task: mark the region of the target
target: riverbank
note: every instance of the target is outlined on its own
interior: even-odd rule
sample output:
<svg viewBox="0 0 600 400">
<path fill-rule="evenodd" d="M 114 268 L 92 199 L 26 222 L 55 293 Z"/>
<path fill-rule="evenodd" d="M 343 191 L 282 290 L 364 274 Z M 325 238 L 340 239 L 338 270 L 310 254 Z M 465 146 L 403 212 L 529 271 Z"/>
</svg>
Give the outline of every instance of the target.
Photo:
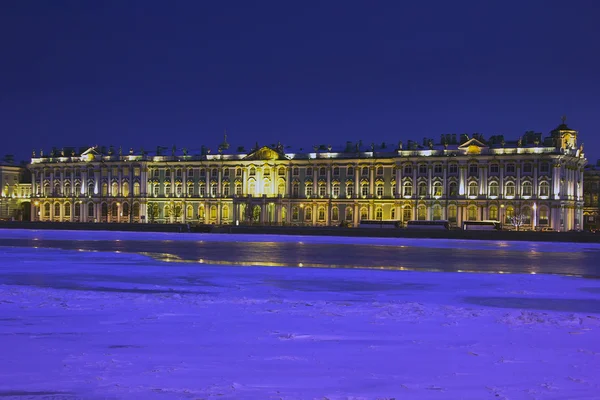
<svg viewBox="0 0 600 400">
<path fill-rule="evenodd" d="M 476 240 L 521 241 L 593 243 L 600 243 L 600 235 L 587 232 L 546 232 L 488 231 L 438 230 L 417 230 L 378 228 L 309 227 L 293 226 L 250 226 L 187 224 L 162 224 L 98 223 L 42 222 L 18 222 L 0 222 L 0 229 L 62 230 L 120 231 L 151 232 L 202 233 L 227 234 L 257 234 L 327 236 L 408 238 Z"/>
</svg>

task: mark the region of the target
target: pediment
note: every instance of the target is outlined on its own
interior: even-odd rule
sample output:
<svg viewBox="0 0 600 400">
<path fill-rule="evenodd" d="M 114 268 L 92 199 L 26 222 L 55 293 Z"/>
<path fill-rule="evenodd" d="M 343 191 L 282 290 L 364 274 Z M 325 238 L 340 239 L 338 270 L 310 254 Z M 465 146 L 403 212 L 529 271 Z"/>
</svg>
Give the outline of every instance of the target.
<svg viewBox="0 0 600 400">
<path fill-rule="evenodd" d="M 273 160 L 288 160 L 288 158 L 283 154 L 267 146 L 264 146 L 248 154 L 243 160 L 266 160 L 264 161 Z"/>
<path fill-rule="evenodd" d="M 100 156 L 101 154 L 96 150 L 96 146 L 89 148 L 80 155 L 81 160 L 83 161 L 87 161 L 89 162 L 94 160 L 96 156 Z"/>
<path fill-rule="evenodd" d="M 488 149 L 488 146 L 483 143 L 477 139 L 475 138 L 471 138 L 466 142 L 457 147 L 459 148 L 457 149 L 465 151 L 466 154 L 479 154 L 481 153 L 483 149 Z"/>
</svg>

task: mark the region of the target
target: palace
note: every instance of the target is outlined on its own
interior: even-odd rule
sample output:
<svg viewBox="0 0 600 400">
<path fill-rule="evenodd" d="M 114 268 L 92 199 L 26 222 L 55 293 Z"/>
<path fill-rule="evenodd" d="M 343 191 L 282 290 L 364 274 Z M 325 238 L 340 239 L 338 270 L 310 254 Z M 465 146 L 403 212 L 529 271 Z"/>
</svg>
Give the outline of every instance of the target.
<svg viewBox="0 0 600 400">
<path fill-rule="evenodd" d="M 543 138 L 541 133 L 527 132 L 516 141 L 509 141 L 498 135 L 486 139 L 481 135 L 442 135 L 438 143 L 431 139 L 390 145 L 385 143 L 367 145 L 349 142 L 340 148 L 324 145 L 313 146 L 309 151 L 292 151 L 282 145 L 256 146 L 247 152 L 242 146 L 234 149 L 224 140 L 215 153 L 204 147 L 196 154 L 174 148 L 170 153 L 160 146 L 154 154 L 131 149 L 127 154 L 113 148 L 67 148 L 33 156 L 28 167 L 32 176 L 31 216 L 33 220 L 49 221 L 112 222 L 146 223 L 151 222 L 179 222 L 217 224 L 273 224 L 330 226 L 341 225 L 358 226 L 361 220 L 447 220 L 458 227 L 465 220 L 498 220 L 509 225 L 516 215 L 522 216 L 523 228 L 534 229 L 544 227 L 562 231 L 581 228 L 583 221 L 583 177 L 586 160 L 577 140 L 578 132 L 569 128 L 564 122 Z"/>
</svg>

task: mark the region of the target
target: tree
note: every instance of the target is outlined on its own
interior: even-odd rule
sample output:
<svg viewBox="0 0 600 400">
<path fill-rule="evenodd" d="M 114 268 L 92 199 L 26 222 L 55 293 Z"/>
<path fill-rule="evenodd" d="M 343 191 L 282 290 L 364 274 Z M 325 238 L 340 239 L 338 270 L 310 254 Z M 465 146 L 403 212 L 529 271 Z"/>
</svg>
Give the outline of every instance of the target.
<svg viewBox="0 0 600 400">
<path fill-rule="evenodd" d="M 153 223 L 158 216 L 159 213 L 158 204 L 154 203 L 148 203 L 148 217 L 151 223 Z"/>
<path fill-rule="evenodd" d="M 515 211 L 514 215 L 509 218 L 510 223 L 514 226 L 516 231 L 519 231 L 519 229 L 524 223 L 526 218 L 525 214 L 524 214 L 519 211 Z"/>
</svg>

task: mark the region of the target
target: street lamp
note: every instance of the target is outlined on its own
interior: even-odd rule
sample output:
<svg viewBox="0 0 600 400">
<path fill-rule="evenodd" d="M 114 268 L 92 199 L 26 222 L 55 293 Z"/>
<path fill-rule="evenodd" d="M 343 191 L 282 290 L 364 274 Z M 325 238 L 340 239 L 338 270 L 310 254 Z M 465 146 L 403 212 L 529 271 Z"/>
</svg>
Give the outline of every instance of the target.
<svg viewBox="0 0 600 400">
<path fill-rule="evenodd" d="M 504 226 L 504 204 L 501 204 L 500 207 L 500 219 L 502 230 Z"/>
</svg>

